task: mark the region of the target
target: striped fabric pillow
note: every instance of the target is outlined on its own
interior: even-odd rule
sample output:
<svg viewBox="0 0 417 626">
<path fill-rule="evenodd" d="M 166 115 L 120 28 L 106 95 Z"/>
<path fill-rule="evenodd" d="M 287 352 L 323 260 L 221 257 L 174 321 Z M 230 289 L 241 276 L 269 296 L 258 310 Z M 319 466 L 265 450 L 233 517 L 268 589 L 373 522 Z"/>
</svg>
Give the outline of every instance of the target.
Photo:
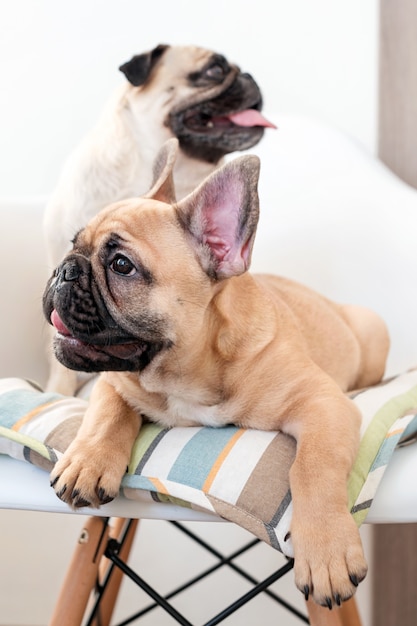
<svg viewBox="0 0 417 626">
<path fill-rule="evenodd" d="M 145 491 L 156 501 L 169 502 L 214 513 L 241 526 L 288 556 L 293 556 L 290 540 L 284 541 L 289 529 L 292 509 L 288 475 L 295 453 L 295 441 L 282 433 L 240 429 L 232 426 L 221 428 L 197 427 L 165 429 L 155 424 L 146 424 L 141 430 L 133 449 L 130 464 L 121 486 L 126 497 L 134 499 Z M 403 439 L 413 437 L 417 430 L 417 370 L 412 370 L 374 387 L 351 394 L 362 414 L 361 446 L 348 484 L 349 500 L 352 514 L 359 525 L 364 521 L 383 473 L 396 446 Z M 87 404 L 84 399 L 45 393 L 29 381 L 14 378 L 0 380 L 0 452 L 33 464 L 49 471 L 75 436 Z"/>
</svg>

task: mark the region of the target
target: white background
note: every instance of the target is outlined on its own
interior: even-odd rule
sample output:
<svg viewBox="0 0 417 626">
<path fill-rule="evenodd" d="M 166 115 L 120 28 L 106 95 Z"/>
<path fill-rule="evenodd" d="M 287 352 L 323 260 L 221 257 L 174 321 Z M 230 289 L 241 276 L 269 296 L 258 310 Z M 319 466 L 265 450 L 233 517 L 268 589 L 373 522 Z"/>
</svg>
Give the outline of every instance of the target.
<svg viewBox="0 0 417 626">
<path fill-rule="evenodd" d="M 15 0 L 0 4 L 0 197 L 50 194 L 65 157 L 96 119 L 107 97 L 124 78 L 117 68 L 134 54 L 150 49 L 159 43 L 196 44 L 221 52 L 255 77 L 264 93 L 265 112 L 273 112 L 279 125 L 279 113 L 303 113 L 330 122 L 354 136 L 370 150 L 375 149 L 377 70 L 377 0 L 371 0 L 290 0 L 160 0 L 156 1 L 126 0 L 73 0 L 67 3 L 60 0 Z"/>
</svg>

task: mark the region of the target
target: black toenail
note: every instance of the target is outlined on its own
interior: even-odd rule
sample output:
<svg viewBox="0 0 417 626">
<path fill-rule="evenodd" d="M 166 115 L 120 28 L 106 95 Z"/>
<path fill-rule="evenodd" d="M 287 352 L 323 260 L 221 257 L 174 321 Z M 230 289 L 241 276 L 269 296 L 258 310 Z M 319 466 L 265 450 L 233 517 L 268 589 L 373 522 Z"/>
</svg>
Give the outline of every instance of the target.
<svg viewBox="0 0 417 626">
<path fill-rule="evenodd" d="M 89 501 L 82 498 L 79 499 L 73 502 L 73 506 L 76 508 L 80 508 L 87 507 L 91 506 L 91 503 Z"/>
<path fill-rule="evenodd" d="M 98 497 L 99 500 L 101 504 L 105 504 L 108 503 L 114 499 L 115 498 L 107 494 L 105 490 L 102 488 L 100 488 L 97 493 Z"/>
<path fill-rule="evenodd" d="M 62 497 L 65 493 L 67 489 L 67 485 L 64 485 L 58 493 L 57 491 L 57 495 L 59 498 L 63 498 Z"/>
</svg>

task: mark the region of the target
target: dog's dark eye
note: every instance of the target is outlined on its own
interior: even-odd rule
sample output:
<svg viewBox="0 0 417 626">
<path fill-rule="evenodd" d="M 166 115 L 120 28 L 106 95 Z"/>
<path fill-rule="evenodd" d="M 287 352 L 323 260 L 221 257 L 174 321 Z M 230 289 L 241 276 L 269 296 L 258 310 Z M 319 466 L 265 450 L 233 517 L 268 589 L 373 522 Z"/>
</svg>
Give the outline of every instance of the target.
<svg viewBox="0 0 417 626">
<path fill-rule="evenodd" d="M 132 262 L 126 257 L 119 254 L 111 261 L 110 268 L 116 273 L 124 276 L 133 275 L 136 271 L 136 269 Z"/>
<path fill-rule="evenodd" d="M 225 68 L 221 65 L 217 63 L 216 63 L 212 65 L 206 70 L 206 75 L 207 77 L 215 80 L 219 80 L 223 78 L 225 74 Z"/>
</svg>

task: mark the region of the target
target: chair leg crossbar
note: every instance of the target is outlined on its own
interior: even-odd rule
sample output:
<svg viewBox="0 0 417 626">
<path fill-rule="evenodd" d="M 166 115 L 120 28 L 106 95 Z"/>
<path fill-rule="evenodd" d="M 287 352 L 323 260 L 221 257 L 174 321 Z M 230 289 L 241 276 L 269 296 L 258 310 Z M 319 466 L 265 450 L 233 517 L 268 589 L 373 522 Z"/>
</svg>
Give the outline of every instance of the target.
<svg viewBox="0 0 417 626">
<path fill-rule="evenodd" d="M 48 626 L 109 626 L 123 575 L 127 577 L 145 592 L 153 600 L 147 606 L 117 625 L 127 626 L 158 607 L 166 611 L 176 623 L 186 626 L 194 625 L 170 603 L 171 599 L 221 568 L 228 567 L 252 584 L 252 588 L 202 626 L 216 626 L 262 592 L 289 611 L 302 622 L 316 626 L 360 626 L 360 622 L 353 599 L 336 611 L 329 611 L 308 602 L 307 607 L 310 620 L 298 610 L 273 591 L 268 588 L 292 569 L 293 561 L 289 560 L 277 570 L 260 582 L 236 563 L 236 559 L 259 543 L 258 539 L 252 540 L 231 554 L 226 556 L 178 522 L 168 522 L 216 558 L 217 562 L 166 595 L 162 596 L 141 577 L 126 564 L 137 526 L 139 520 L 125 520 L 117 518 L 112 528 L 108 519 L 93 517 L 88 520 L 81 535 L 51 620 Z"/>
<path fill-rule="evenodd" d="M 212 546 L 178 522 L 169 522 L 187 536 L 216 557 L 218 562 L 170 592 L 167 596 L 162 596 L 140 576 L 128 566 L 125 560 L 120 557 L 120 552 L 128 532 L 129 526 L 120 540 L 109 537 L 104 555 L 112 564 L 103 582 L 96 585 L 96 599 L 86 626 L 100 626 L 100 601 L 104 594 L 116 567 L 133 582 L 149 595 L 153 602 L 127 619 L 117 625 L 120 626 L 127 626 L 159 606 L 168 613 L 176 622 L 185 626 L 194 626 L 184 615 L 177 611 L 169 601 L 177 595 L 191 587 L 224 566 L 229 567 L 254 586 L 234 602 L 204 624 L 204 626 L 215 626 L 224 620 L 259 594 L 264 592 L 271 598 L 298 617 L 304 623 L 309 623 L 307 617 L 279 596 L 267 588 L 292 569 L 294 563 L 290 560 L 260 583 L 233 561 L 259 543 L 258 539 L 252 540 L 228 556 L 224 556 Z"/>
</svg>

